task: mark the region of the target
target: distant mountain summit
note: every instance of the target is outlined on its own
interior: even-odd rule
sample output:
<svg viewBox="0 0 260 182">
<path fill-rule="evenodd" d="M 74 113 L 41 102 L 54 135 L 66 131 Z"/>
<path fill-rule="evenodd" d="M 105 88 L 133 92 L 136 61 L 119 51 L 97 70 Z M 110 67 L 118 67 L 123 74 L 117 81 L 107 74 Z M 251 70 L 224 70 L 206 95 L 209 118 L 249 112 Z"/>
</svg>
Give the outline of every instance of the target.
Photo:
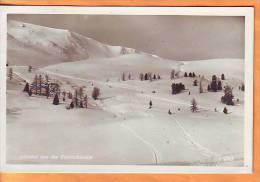
<svg viewBox="0 0 260 182">
<path fill-rule="evenodd" d="M 105 44 L 71 31 L 60 29 L 56 29 L 22 22 L 10 20 L 8 23 L 8 30 L 7 28 L 8 36 L 8 46 L 7 44 L 8 63 L 12 65 L 32 65 L 38 67 L 65 62 L 68 62 L 82 60 L 93 58 L 108 58 L 115 57 L 127 54 L 145 54 L 134 49 L 125 47 L 117 46 L 112 46 Z"/>
</svg>

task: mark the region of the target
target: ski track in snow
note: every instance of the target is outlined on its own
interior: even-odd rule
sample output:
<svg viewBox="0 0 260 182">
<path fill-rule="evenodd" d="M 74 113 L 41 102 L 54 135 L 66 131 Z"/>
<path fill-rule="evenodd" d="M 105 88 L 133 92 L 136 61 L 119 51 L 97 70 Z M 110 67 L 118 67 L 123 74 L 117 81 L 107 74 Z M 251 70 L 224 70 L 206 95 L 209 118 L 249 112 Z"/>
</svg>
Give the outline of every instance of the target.
<svg viewBox="0 0 260 182">
<path fill-rule="evenodd" d="M 159 153 L 158 150 L 149 142 L 142 137 L 135 131 L 134 130 L 123 123 L 121 123 L 121 126 L 126 129 L 130 132 L 137 138 L 141 141 L 152 150 L 154 157 L 154 159 L 156 166 L 159 162 L 159 155 L 158 157 Z"/>
<path fill-rule="evenodd" d="M 187 142 L 188 143 L 189 143 L 193 146 L 199 151 L 200 151 L 200 153 L 207 157 L 217 157 L 221 156 L 219 155 L 218 154 L 203 146 L 194 140 L 194 139 L 185 129 L 180 123 L 178 120 L 174 119 L 174 120 L 176 124 L 180 129 L 182 131 L 183 135 Z"/>
</svg>

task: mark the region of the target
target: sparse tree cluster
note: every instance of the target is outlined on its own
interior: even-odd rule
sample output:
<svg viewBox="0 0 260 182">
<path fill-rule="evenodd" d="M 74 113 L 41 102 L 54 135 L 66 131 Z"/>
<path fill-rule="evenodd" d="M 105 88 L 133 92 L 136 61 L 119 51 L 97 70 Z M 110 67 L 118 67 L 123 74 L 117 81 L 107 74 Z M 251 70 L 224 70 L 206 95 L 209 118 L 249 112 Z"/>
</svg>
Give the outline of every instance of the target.
<svg viewBox="0 0 260 182">
<path fill-rule="evenodd" d="M 212 77 L 212 81 L 211 82 L 208 86 L 208 91 L 211 91 L 216 92 L 222 90 L 222 84 L 221 80 L 218 79 L 216 75 L 213 75 Z"/>
<path fill-rule="evenodd" d="M 146 74 L 142 73 L 139 74 L 139 79 L 142 81 L 147 80 L 154 81 L 152 80 L 157 80 L 161 79 L 161 76 L 159 74 L 157 75 L 153 73 L 149 72 L 145 73 Z"/>
<path fill-rule="evenodd" d="M 194 72 L 190 72 L 189 75 L 186 71 L 184 74 L 184 77 L 196 77 L 196 74 Z"/>
<path fill-rule="evenodd" d="M 172 93 L 173 94 L 177 94 L 184 90 L 185 90 L 185 85 L 180 82 L 181 83 L 172 83 L 171 87 Z"/>
</svg>

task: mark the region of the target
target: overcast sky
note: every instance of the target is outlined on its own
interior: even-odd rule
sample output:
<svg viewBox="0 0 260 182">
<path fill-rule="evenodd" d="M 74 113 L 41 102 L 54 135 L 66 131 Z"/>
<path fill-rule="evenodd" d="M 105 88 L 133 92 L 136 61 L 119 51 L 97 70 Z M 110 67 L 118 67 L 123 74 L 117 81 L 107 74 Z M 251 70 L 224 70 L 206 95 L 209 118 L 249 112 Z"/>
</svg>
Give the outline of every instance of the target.
<svg viewBox="0 0 260 182">
<path fill-rule="evenodd" d="M 8 15 L 8 19 L 17 20 L 55 28 L 67 29 L 81 34 L 111 45 L 118 45 L 130 47 L 166 58 L 177 60 L 194 60 L 216 58 L 244 58 L 244 17 L 235 17 L 177 16 L 149 16 L 151 15 L 142 16 L 124 15 L 126 16 L 110 15 L 60 15 Z"/>
</svg>

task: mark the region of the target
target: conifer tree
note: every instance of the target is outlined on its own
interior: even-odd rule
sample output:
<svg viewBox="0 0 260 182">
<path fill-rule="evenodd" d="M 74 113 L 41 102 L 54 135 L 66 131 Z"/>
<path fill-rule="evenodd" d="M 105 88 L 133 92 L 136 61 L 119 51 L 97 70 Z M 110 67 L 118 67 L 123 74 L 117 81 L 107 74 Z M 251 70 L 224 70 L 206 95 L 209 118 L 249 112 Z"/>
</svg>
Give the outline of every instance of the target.
<svg viewBox="0 0 260 182">
<path fill-rule="evenodd" d="M 144 78 L 144 80 L 148 80 L 148 75 L 149 74 L 145 73 Z"/>
<path fill-rule="evenodd" d="M 193 83 L 193 86 L 197 86 L 197 80 L 195 79 Z"/>
<path fill-rule="evenodd" d="M 28 67 L 28 72 L 32 72 L 32 66 L 30 64 Z"/>
<path fill-rule="evenodd" d="M 223 74 L 221 74 L 221 80 L 225 80 L 225 75 Z"/>
<path fill-rule="evenodd" d="M 122 81 L 123 81 L 127 80 L 125 78 L 125 73 L 123 71 L 122 77 Z"/>
<path fill-rule="evenodd" d="M 185 72 L 184 75 L 184 77 L 188 77 L 187 72 Z"/>
<path fill-rule="evenodd" d="M 36 86 L 35 87 L 34 90 L 35 88 L 35 93 L 37 96 L 38 92 L 38 75 L 36 74 L 34 79 L 34 83 L 32 83 Z"/>
<path fill-rule="evenodd" d="M 228 114 L 228 111 L 226 107 L 224 107 L 223 112 L 223 113 Z"/>
<path fill-rule="evenodd" d="M 218 90 L 222 90 L 222 83 L 219 79 L 218 84 Z"/>
<path fill-rule="evenodd" d="M 156 75 L 154 73 L 153 79 L 156 80 Z"/>
<path fill-rule="evenodd" d="M 59 98 L 57 93 L 56 93 L 53 100 L 53 105 L 59 105 Z"/>
<path fill-rule="evenodd" d="M 30 89 L 29 84 L 27 81 L 23 91 L 28 93 Z"/>
<path fill-rule="evenodd" d="M 42 95 L 42 75 L 39 75 L 39 95 Z"/>
<path fill-rule="evenodd" d="M 128 80 L 131 80 L 131 74 L 129 72 L 128 76 Z"/>
<path fill-rule="evenodd" d="M 217 92 L 218 88 L 217 79 L 216 75 L 213 75 L 212 78 L 211 86 L 210 87 L 212 91 Z"/>
<path fill-rule="evenodd" d="M 97 100 L 99 95 L 100 95 L 100 89 L 98 87 L 94 87 L 92 92 L 92 96 L 94 100 Z"/>
<path fill-rule="evenodd" d="M 28 93 L 29 96 L 32 96 L 32 89 L 30 89 Z"/>
<path fill-rule="evenodd" d="M 204 76 L 202 76 L 201 80 L 200 78 L 199 89 L 199 93 L 203 93 L 203 86 L 202 82 L 204 78 Z"/>
<path fill-rule="evenodd" d="M 153 104 L 152 105 L 152 101 L 150 99 L 149 105 L 149 109 L 151 109 Z"/>
<path fill-rule="evenodd" d="M 192 112 L 197 112 L 198 110 L 197 103 L 195 99 L 193 98 L 191 102 L 191 107 L 190 108 Z"/>
<path fill-rule="evenodd" d="M 175 75 L 175 71 L 176 70 L 172 69 L 170 77 L 172 81 L 173 78 L 174 80 Z"/>
<path fill-rule="evenodd" d="M 50 86 L 47 82 L 46 93 L 47 100 L 49 98 L 50 94 Z"/>
<path fill-rule="evenodd" d="M 9 71 L 8 76 L 11 81 L 13 78 L 13 68 L 9 68 Z"/>
<path fill-rule="evenodd" d="M 245 90 L 245 86 L 243 82 L 241 85 L 241 91 L 244 91 Z"/>
<path fill-rule="evenodd" d="M 88 99 L 87 94 L 84 98 L 84 104 L 85 108 L 88 108 Z"/>
</svg>

